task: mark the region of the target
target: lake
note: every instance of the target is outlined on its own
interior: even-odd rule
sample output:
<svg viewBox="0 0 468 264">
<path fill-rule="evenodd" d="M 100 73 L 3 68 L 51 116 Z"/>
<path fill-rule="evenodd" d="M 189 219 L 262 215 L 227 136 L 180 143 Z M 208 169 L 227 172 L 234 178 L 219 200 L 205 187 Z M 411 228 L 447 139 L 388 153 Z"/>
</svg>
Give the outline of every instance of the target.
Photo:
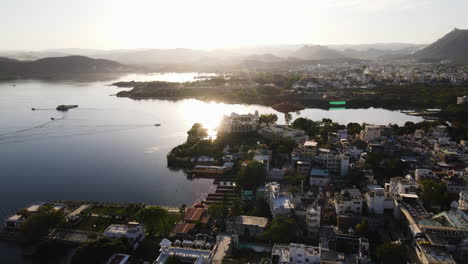
<svg viewBox="0 0 468 264">
<path fill-rule="evenodd" d="M 215 190 L 211 179 L 188 179 L 182 172 L 172 171 L 167 168 L 166 154 L 174 147 L 185 141 L 187 130 L 196 122 L 202 123 L 213 132 L 224 114 L 253 112 L 278 114 L 280 123 L 285 123 L 284 115 L 268 107 L 256 105 L 228 104 L 187 99 L 177 101 L 159 100 L 136 100 L 111 96 L 122 89 L 108 85 L 116 81 L 145 81 L 154 80 L 187 82 L 200 75 L 195 73 L 173 74 L 130 74 L 111 81 L 73 82 L 69 81 L 51 82 L 35 80 L 26 80 L 0 83 L 0 169 L 1 180 L 0 214 L 2 218 L 18 209 L 36 201 L 61 200 L 88 200 L 134 202 L 147 202 L 152 204 L 169 205 L 191 204 L 204 198 L 205 193 Z M 344 124 L 351 122 L 382 124 L 394 123 L 402 125 L 407 121 L 422 121 L 420 117 L 409 116 L 398 111 L 369 108 L 369 109 L 335 110 L 308 109 L 292 114 L 293 120 L 299 116 L 317 120 L 328 118 Z M 76 104 L 80 107 L 62 113 L 54 109 L 59 104 Z M 162 125 L 156 128 L 155 122 Z"/>
</svg>

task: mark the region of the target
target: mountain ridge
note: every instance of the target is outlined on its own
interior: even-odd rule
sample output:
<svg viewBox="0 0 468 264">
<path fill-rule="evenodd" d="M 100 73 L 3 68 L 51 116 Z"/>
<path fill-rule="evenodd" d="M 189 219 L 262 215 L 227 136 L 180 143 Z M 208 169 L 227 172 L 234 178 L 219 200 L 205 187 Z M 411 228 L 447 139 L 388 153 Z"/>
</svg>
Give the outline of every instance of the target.
<svg viewBox="0 0 468 264">
<path fill-rule="evenodd" d="M 445 35 L 441 38 L 429 45 L 423 49 L 414 53 L 412 57 L 419 59 L 426 59 L 449 60 L 468 60 L 468 30 L 455 28 L 455 29 Z"/>
</svg>

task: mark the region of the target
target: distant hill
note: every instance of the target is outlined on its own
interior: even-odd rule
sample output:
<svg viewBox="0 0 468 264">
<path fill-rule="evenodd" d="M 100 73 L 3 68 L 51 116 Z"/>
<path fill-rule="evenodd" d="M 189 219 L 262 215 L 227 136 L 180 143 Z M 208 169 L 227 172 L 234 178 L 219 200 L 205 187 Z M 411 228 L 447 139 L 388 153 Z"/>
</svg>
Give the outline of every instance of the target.
<svg viewBox="0 0 468 264">
<path fill-rule="evenodd" d="M 397 59 L 402 58 L 400 59 L 406 58 L 410 55 L 419 50 L 424 46 L 422 45 L 414 45 L 403 48 L 399 49 L 385 49 L 369 48 L 366 50 L 349 48 L 342 51 L 345 56 L 353 58 L 369 60 L 390 60 Z"/>
<path fill-rule="evenodd" d="M 440 60 L 444 59 L 449 60 L 468 60 L 468 30 L 462 30 L 455 28 L 454 30 L 444 36 L 440 39 L 423 49 L 415 53 L 414 53 L 413 57 L 417 59 L 435 59 Z"/>
<path fill-rule="evenodd" d="M 245 61 L 249 61 L 266 62 L 278 62 L 283 61 L 286 59 L 270 54 L 265 54 L 261 55 L 253 54 L 255 55 L 251 55 L 245 58 Z"/>
<path fill-rule="evenodd" d="M 346 58 L 346 56 L 340 52 L 336 50 L 329 49 L 329 48 L 325 46 L 315 45 L 306 45 L 291 54 L 290 56 L 301 60 L 330 60 L 341 59 Z"/>
<path fill-rule="evenodd" d="M 41 76 L 46 75 L 51 76 L 65 74 L 83 74 L 106 73 L 120 72 L 129 70 L 129 67 L 126 66 L 114 61 L 101 59 L 94 59 L 82 56 L 67 56 L 65 57 L 57 57 L 45 58 L 32 61 L 22 61 L 5 58 L 0 58 L 0 75 L 32 76 Z"/>
</svg>

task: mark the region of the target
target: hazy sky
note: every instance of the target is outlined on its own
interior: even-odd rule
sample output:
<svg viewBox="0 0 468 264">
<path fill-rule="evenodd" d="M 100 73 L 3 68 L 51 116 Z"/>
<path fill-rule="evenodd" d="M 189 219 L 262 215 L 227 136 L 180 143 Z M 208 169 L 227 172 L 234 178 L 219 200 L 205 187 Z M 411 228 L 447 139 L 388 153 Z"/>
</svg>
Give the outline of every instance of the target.
<svg viewBox="0 0 468 264">
<path fill-rule="evenodd" d="M 85 48 L 108 49 L 145 48 L 214 48 L 258 45 L 311 43 L 316 44 L 346 44 L 395 42 L 416 43 L 429 43 L 455 28 L 468 28 L 468 0 L 257 0 L 77 0 L 0 0 L 0 20 L 1 34 L 0 49 L 27 49 L 31 50 L 61 48 Z"/>
</svg>

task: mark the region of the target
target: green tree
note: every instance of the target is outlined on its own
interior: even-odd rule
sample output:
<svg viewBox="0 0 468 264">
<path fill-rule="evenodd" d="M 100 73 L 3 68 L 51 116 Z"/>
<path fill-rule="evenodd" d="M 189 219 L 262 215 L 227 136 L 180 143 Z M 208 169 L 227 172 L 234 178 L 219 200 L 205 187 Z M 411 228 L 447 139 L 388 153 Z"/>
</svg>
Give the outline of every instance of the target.
<svg viewBox="0 0 468 264">
<path fill-rule="evenodd" d="M 289 113 L 285 113 L 285 120 L 286 124 L 288 124 L 289 125 L 292 119 L 292 115 Z"/>
<path fill-rule="evenodd" d="M 213 204 L 208 207 L 208 214 L 213 218 L 223 218 L 227 215 L 227 211 L 228 209 L 225 205 L 221 204 Z"/>
<path fill-rule="evenodd" d="M 346 178 L 346 183 L 350 186 L 358 186 L 364 183 L 366 183 L 366 180 L 365 175 L 363 171 L 359 169 L 351 169 L 349 172 L 348 176 Z"/>
<path fill-rule="evenodd" d="M 385 264 L 404 264 L 406 263 L 406 259 L 405 248 L 403 245 L 389 242 L 388 242 L 378 246 L 376 254 L 378 259 L 380 263 Z"/>
<path fill-rule="evenodd" d="M 121 239 L 113 239 L 104 237 L 92 242 L 91 242 L 79 247 L 73 256 L 70 264 L 80 264 L 84 263 L 91 264 L 99 264 L 106 263 L 110 257 L 114 254 L 119 253 L 126 253 L 128 250 L 126 243 Z"/>
<path fill-rule="evenodd" d="M 230 210 L 230 216 L 238 216 L 242 214 L 242 210 L 241 203 L 237 198 L 236 200 L 234 200 L 233 204 Z"/>
<path fill-rule="evenodd" d="M 57 211 L 50 207 L 41 207 L 38 212 L 31 214 L 21 226 L 20 231 L 24 238 L 28 241 L 34 241 L 39 240 L 45 236 L 47 236 L 52 229 L 64 223 L 65 217 L 62 211 Z"/>
<path fill-rule="evenodd" d="M 188 141 L 189 141 L 206 138 L 208 135 L 207 129 L 203 127 L 204 126 L 200 123 L 195 123 L 189 131 L 187 132 L 188 136 Z"/>
<path fill-rule="evenodd" d="M 355 230 L 355 232 L 357 235 L 367 237 L 369 233 L 369 229 L 368 222 L 366 218 L 364 218 L 361 222 L 361 223 L 356 225 Z"/>
<path fill-rule="evenodd" d="M 277 243 L 287 243 L 294 242 L 297 236 L 298 226 L 296 222 L 293 218 L 289 218 L 284 216 L 276 216 L 271 222 L 267 229 L 263 234 L 263 238 L 267 240 L 273 241 Z"/>
<path fill-rule="evenodd" d="M 264 183 L 266 178 L 266 171 L 262 163 L 255 161 L 253 161 L 242 167 L 239 172 L 237 176 L 237 183 L 240 188 L 248 190 L 253 190 Z"/>
<path fill-rule="evenodd" d="M 278 116 L 275 114 L 261 114 L 259 118 L 259 123 L 262 124 L 266 124 L 268 126 L 270 124 L 274 124 L 278 120 Z"/>
<path fill-rule="evenodd" d="M 169 222 L 170 219 L 166 210 L 162 208 L 158 207 L 149 207 L 143 209 L 139 211 L 136 217 L 138 221 L 142 222 L 144 224 L 145 228 L 149 235 L 153 235 L 157 233 L 164 234 L 168 233 L 171 226 Z"/>
<path fill-rule="evenodd" d="M 421 198 L 424 204 L 428 207 L 430 207 L 434 205 L 439 205 L 443 202 L 444 196 L 446 192 L 446 186 L 444 182 L 437 182 L 433 180 L 422 180 L 420 183 L 422 191 L 421 196 Z"/>
<path fill-rule="evenodd" d="M 354 135 L 359 134 L 362 129 L 362 126 L 358 123 L 351 122 L 347 124 L 347 131 L 349 135 Z"/>
<path fill-rule="evenodd" d="M 302 183 L 301 182 L 305 180 L 305 179 L 304 175 L 302 175 L 295 169 L 288 169 L 290 170 L 286 171 L 284 178 L 288 183 L 289 184 L 294 186 L 298 186 Z"/>
</svg>

